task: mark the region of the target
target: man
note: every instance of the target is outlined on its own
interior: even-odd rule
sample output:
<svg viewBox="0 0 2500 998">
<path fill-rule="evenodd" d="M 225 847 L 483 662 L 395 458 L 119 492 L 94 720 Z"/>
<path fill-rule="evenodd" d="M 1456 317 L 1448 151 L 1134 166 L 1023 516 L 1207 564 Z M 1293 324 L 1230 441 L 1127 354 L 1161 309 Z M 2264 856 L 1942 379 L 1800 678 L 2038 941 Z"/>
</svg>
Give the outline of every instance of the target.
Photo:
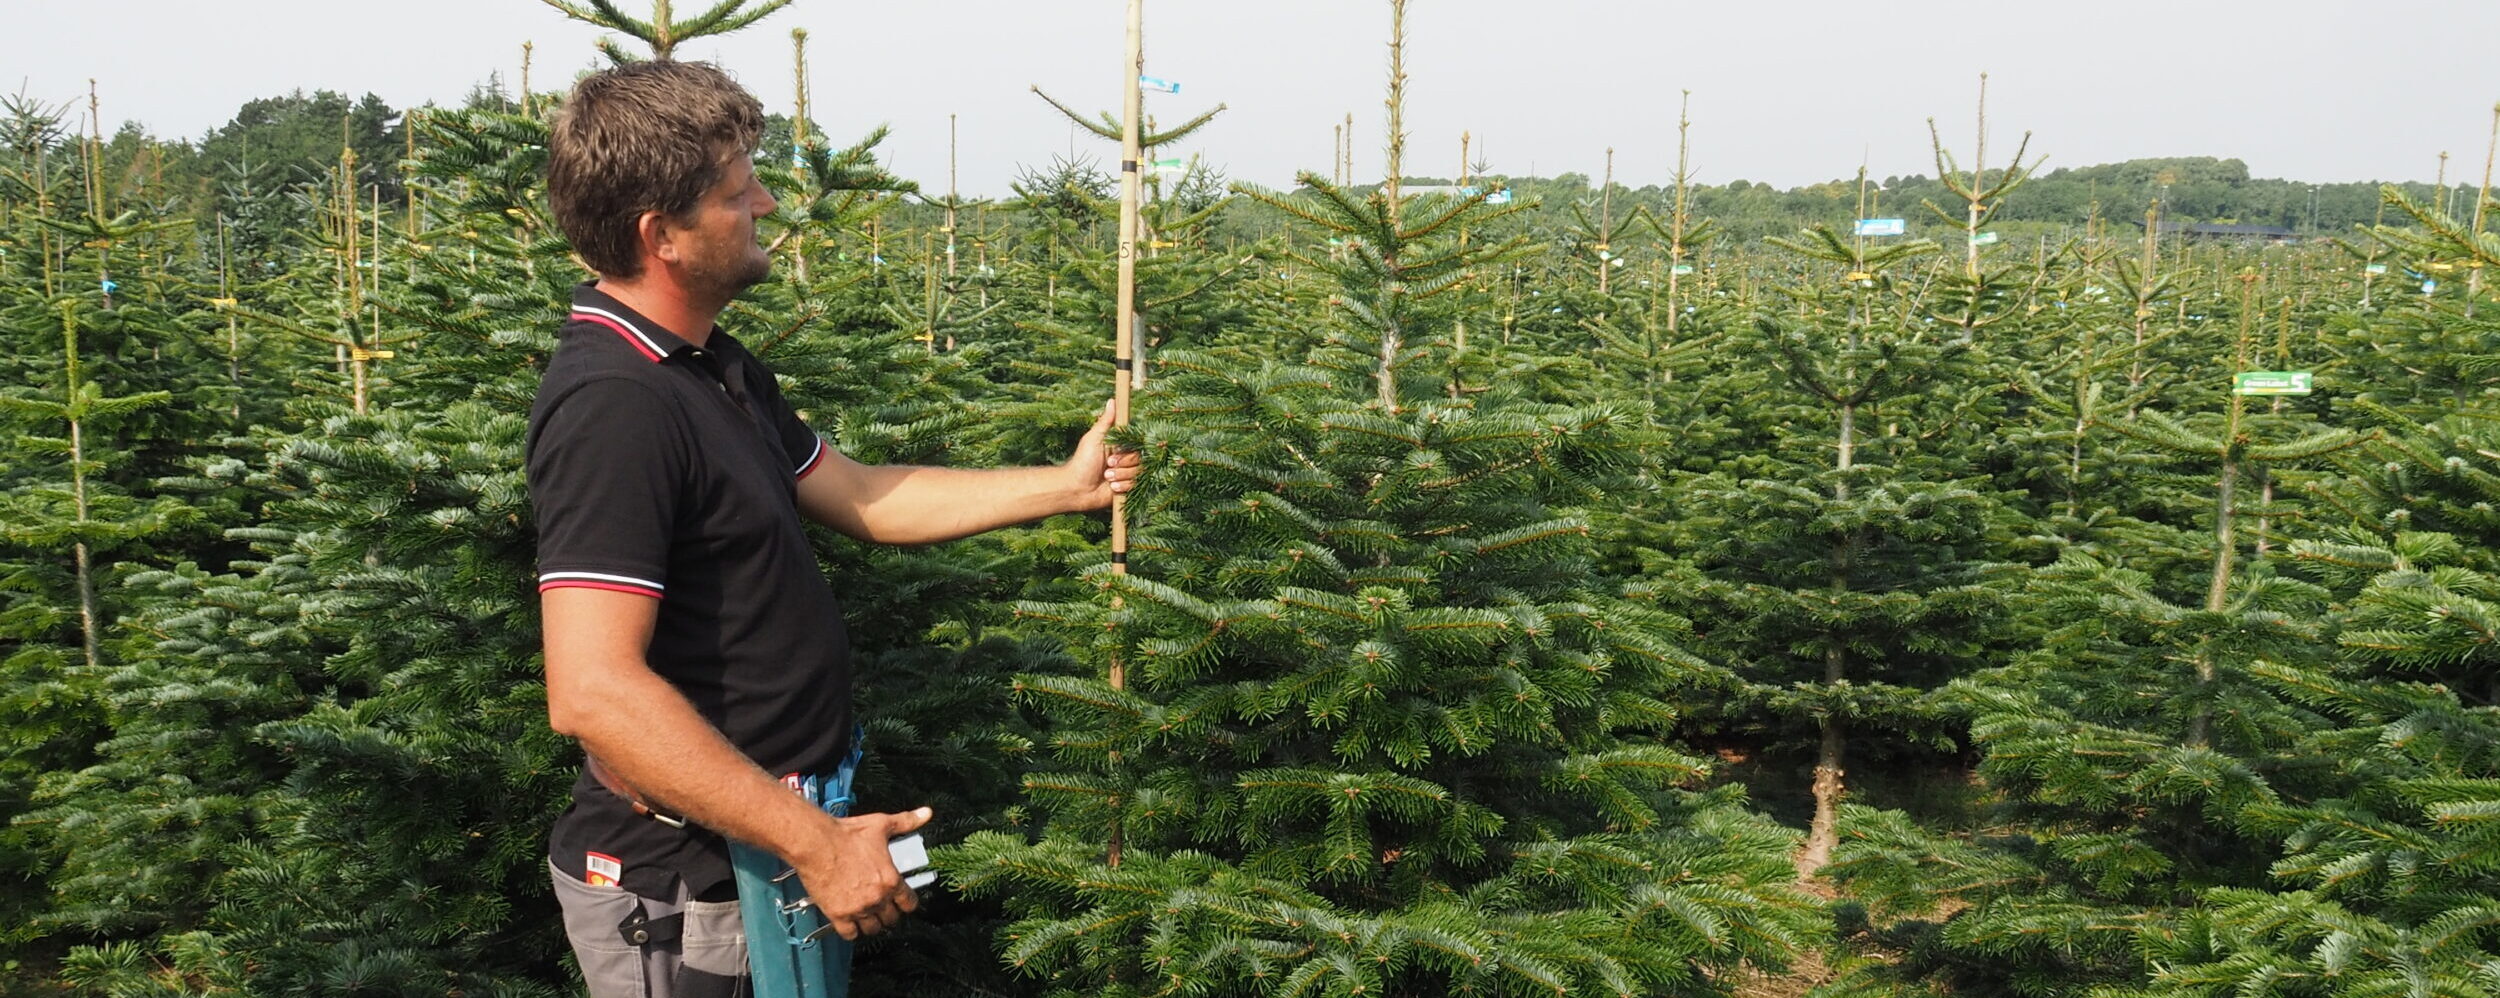
<svg viewBox="0 0 2500 998">
<path fill-rule="evenodd" d="M 549 146 L 549 197 L 557 221 L 598 280 L 580 285 L 532 413 L 527 471 L 537 518 L 549 723 L 582 743 L 591 762 L 551 835 L 550 862 L 567 929 L 594 997 L 727 993 L 745 968 L 726 837 L 769 851 L 794 868 L 811 900 L 845 940 L 880 931 L 917 906 L 887 855 L 886 842 L 927 822 L 930 810 L 835 818 L 791 792 L 784 775 L 829 773 L 851 747 L 850 678 L 840 606 L 806 545 L 802 516 L 864 541 L 924 545 L 1063 512 L 1103 508 L 1137 476 L 1137 456 L 1106 451 L 1107 412 L 1063 466 L 982 471 L 861 465 L 827 447 L 785 404 L 769 371 L 713 321 L 734 295 L 770 272 L 753 223 L 776 207 L 751 167 L 764 120 L 759 102 L 710 64 L 660 61 L 621 66 L 582 79 L 554 123 Z"/>
</svg>

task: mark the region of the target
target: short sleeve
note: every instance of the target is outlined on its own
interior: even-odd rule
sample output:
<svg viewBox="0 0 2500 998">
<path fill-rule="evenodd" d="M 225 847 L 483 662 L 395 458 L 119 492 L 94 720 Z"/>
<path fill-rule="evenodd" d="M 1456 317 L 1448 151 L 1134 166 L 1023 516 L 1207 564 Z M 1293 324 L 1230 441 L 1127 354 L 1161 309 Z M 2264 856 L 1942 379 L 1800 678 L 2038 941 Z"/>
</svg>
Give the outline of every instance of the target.
<svg viewBox="0 0 2500 998">
<path fill-rule="evenodd" d="M 595 588 L 664 598 L 676 515 L 691 466 L 686 440 L 672 409 L 657 391 L 629 381 L 610 378 L 588 381 L 556 401 L 532 436 L 525 469 L 538 533 L 538 590 L 573 587 Z"/>
<path fill-rule="evenodd" d="M 776 430 L 796 478 L 803 479 L 821 466 L 828 455 L 828 449 L 820 436 L 799 417 L 782 396 L 769 374 L 762 378 Z"/>
</svg>

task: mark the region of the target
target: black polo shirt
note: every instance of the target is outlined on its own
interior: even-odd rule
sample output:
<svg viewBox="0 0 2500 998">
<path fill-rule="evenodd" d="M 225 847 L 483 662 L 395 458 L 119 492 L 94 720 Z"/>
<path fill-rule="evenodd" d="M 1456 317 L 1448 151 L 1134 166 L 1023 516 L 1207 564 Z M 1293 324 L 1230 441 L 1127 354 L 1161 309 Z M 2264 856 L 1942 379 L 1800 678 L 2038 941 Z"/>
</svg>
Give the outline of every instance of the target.
<svg viewBox="0 0 2500 998">
<path fill-rule="evenodd" d="M 699 349 L 587 283 L 580 285 L 531 413 L 526 470 L 538 531 L 539 588 L 590 587 L 645 596 L 659 601 L 647 662 L 733 744 L 771 774 L 828 771 L 848 746 L 851 681 L 841 609 L 804 536 L 795 499 L 796 482 L 822 465 L 826 447 L 786 404 L 769 370 L 733 338 L 716 328 Z M 585 773 L 551 837 L 550 855 L 559 869 L 575 877 L 616 878 L 637 893 L 666 900 L 681 876 L 696 895 L 715 894 L 731 877 L 724 841 L 694 826 L 681 830 L 636 813 Z"/>
</svg>

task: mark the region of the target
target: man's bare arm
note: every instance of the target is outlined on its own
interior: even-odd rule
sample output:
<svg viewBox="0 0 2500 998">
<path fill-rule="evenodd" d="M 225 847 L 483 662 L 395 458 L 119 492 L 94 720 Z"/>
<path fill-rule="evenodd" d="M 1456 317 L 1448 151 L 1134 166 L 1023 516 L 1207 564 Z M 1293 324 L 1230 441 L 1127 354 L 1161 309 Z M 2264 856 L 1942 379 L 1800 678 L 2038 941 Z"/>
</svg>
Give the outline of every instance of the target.
<svg viewBox="0 0 2500 998">
<path fill-rule="evenodd" d="M 1140 470 L 1135 452 L 1109 452 L 1103 439 L 1112 422 L 1108 410 L 1079 443 L 1069 462 L 1056 466 L 1000 469 L 955 469 L 938 467 L 862 465 L 837 452 L 827 452 L 823 465 L 798 483 L 798 501 L 802 514 L 851 537 L 868 542 L 904 545 L 938 543 L 1056 514 L 1106 508 L 1116 493 L 1128 492 Z"/>
<path fill-rule="evenodd" d="M 920 826 L 930 817 L 926 808 L 906 814 L 873 814 L 838 820 L 811 806 L 729 744 L 676 689 L 650 669 L 645 657 L 660 603 L 646 596 L 588 588 L 557 588 L 541 593 L 550 725 L 558 732 L 575 738 L 615 776 L 654 804 L 713 831 L 763 848 L 791 863 L 828 919 L 846 939 L 878 931 L 916 907 L 916 895 L 903 884 L 886 853 L 886 840 Z"/>
</svg>

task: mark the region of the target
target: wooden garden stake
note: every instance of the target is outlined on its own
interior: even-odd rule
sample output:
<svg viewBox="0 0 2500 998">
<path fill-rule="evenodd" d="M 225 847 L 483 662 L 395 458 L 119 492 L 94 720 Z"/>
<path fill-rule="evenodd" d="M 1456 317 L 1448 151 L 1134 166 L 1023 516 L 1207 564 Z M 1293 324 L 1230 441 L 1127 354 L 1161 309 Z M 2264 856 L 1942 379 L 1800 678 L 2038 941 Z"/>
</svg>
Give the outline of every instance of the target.
<svg viewBox="0 0 2500 998">
<path fill-rule="evenodd" d="M 1667 330 L 1671 339 L 1678 334 L 1680 311 L 1680 274 L 1687 252 L 1684 241 L 1689 219 L 1689 89 L 1682 92 L 1679 114 L 1679 151 L 1675 178 L 1676 188 L 1671 217 L 1668 272 L 1666 276 L 1667 314 Z"/>
<path fill-rule="evenodd" d="M 2490 196 L 2495 152 L 2500 154 L 2500 104 L 2494 104 L 2491 137 L 2488 142 L 2485 169 L 2475 202 L 2470 232 L 2472 239 L 2478 240 L 2482 232 L 2487 203 Z M 2464 317 L 2472 319 L 2481 288 L 2482 263 L 2478 260 L 2470 260 L 2466 262 L 2469 269 Z"/>
<path fill-rule="evenodd" d="M 803 182 L 806 178 L 809 167 L 805 155 L 808 143 L 809 92 L 806 56 L 807 31 L 803 28 L 792 29 L 795 103 L 796 113 L 793 119 L 793 148 L 799 154 L 796 170 Z M 809 279 L 806 237 L 792 239 L 792 277 L 804 288 Z"/>
<path fill-rule="evenodd" d="M 957 114 L 949 113 L 949 186 L 943 230 L 946 238 L 945 249 L 945 272 L 950 281 L 957 275 L 957 243 L 956 239 L 958 194 L 957 185 Z"/>
</svg>

